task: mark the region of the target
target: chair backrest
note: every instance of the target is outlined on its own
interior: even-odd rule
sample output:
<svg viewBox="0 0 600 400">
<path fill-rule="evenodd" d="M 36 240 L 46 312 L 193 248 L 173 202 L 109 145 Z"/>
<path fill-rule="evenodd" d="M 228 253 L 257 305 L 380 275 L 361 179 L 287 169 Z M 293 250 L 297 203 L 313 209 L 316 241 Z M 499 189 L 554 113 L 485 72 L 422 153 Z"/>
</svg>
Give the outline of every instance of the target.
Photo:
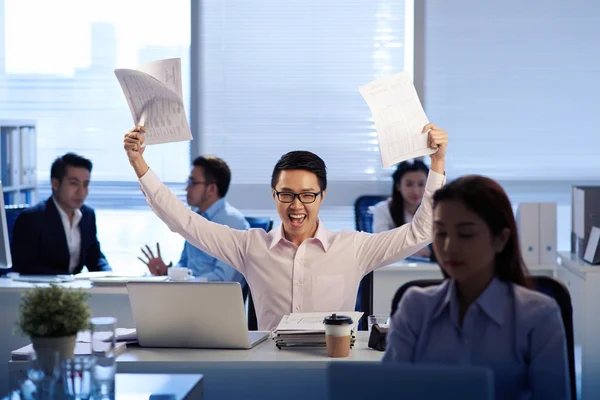
<svg viewBox="0 0 600 400">
<path fill-rule="evenodd" d="M 15 222 L 18 217 L 21 213 L 23 211 L 30 207 L 29 205 L 25 204 L 19 205 L 7 205 L 5 208 L 7 223 L 7 229 L 9 237 L 9 241 L 12 246 L 12 234 Z"/>
<path fill-rule="evenodd" d="M 410 400 L 433 399 L 457 400 L 470 399 L 491 400 L 494 396 L 493 372 L 488 368 L 469 366 L 418 365 L 389 363 L 359 362 L 331 362 L 327 368 L 329 400 L 366 399 L 397 399 Z"/>
<path fill-rule="evenodd" d="M 267 217 L 246 217 L 246 219 L 249 224 L 251 228 L 261 228 L 268 232 L 272 229 L 273 224 L 273 220 L 271 218 Z"/>
<path fill-rule="evenodd" d="M 548 276 L 531 276 L 530 278 L 536 290 L 537 290 L 555 299 L 560 308 L 566 336 L 567 352 L 568 359 L 571 394 L 571 399 L 577 399 L 575 368 L 574 340 L 573 321 L 573 312 L 571 298 L 569 291 L 561 282 Z M 444 280 L 434 279 L 423 279 L 408 282 L 402 285 L 397 291 L 392 301 L 391 310 L 391 316 L 395 312 L 402 297 L 409 288 L 414 286 L 422 288 L 441 284 Z"/>
<path fill-rule="evenodd" d="M 373 217 L 370 207 L 388 198 L 388 196 L 376 195 L 363 195 L 358 197 L 354 204 L 355 220 L 355 226 L 357 231 L 362 231 L 372 233 L 372 229 Z"/>
<path fill-rule="evenodd" d="M 257 319 L 256 313 L 250 289 L 248 284 L 246 284 L 242 291 L 244 301 L 248 300 L 248 330 L 254 331 L 258 330 Z M 268 232 L 272 229 L 273 224 L 273 220 L 268 217 L 245 217 L 251 228 L 261 228 Z"/>
<path fill-rule="evenodd" d="M 372 206 L 388 198 L 388 196 L 376 195 L 362 195 L 356 199 L 354 204 L 355 222 L 355 227 L 357 231 L 362 231 L 372 233 L 372 229 L 373 217 L 371 209 Z M 371 272 L 363 278 L 359 287 L 356 311 L 361 311 L 365 313 L 360 324 L 359 329 L 363 330 L 367 330 L 368 326 L 368 322 L 366 316 L 373 314 L 373 273 Z"/>
</svg>

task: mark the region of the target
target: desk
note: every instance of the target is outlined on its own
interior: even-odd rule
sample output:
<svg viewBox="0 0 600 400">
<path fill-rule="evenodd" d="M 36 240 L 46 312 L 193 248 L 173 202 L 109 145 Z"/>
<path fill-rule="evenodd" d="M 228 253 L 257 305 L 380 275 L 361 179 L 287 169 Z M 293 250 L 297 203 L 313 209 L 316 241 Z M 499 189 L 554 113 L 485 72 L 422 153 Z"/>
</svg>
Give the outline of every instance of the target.
<svg viewBox="0 0 600 400">
<path fill-rule="evenodd" d="M 9 360 L 11 351 L 26 345 L 30 342 L 29 338 L 12 334 L 18 314 L 18 307 L 22 293 L 36 286 L 48 286 L 48 284 L 19 282 L 6 278 L 0 278 L 0 324 L 0 359 Z M 131 313 L 127 291 L 125 286 L 115 286 L 93 287 L 89 281 L 83 280 L 61 284 L 61 286 L 76 288 L 80 288 L 91 295 L 89 302 L 91 308 L 92 316 L 115 316 L 118 321 L 118 326 L 127 327 L 135 327 Z M 7 371 L 5 362 L 0 362 L 0 393 L 7 393 L 9 389 L 7 379 Z"/>
<path fill-rule="evenodd" d="M 358 331 L 355 345 L 348 358 L 336 359 L 328 358 L 325 349 L 310 349 L 278 350 L 272 339 L 268 339 L 250 350 L 178 349 L 167 349 L 131 347 L 117 358 L 117 372 L 122 373 L 139 373 L 202 374 L 204 378 L 204 392 L 207 399 L 259 398 L 263 399 L 280 398 L 304 400 L 308 398 L 312 400 L 326 399 L 327 377 L 325 372 L 329 362 L 348 362 L 365 361 L 380 362 L 384 353 L 367 348 L 368 332 Z M 15 382 L 25 373 L 26 363 L 10 361 L 8 366 L 11 381 Z"/>
<path fill-rule="evenodd" d="M 130 400 L 135 398 L 142 399 L 151 399 L 155 396 L 160 395 L 169 395 L 168 400 L 201 400 L 204 398 L 203 381 L 203 376 L 198 374 L 127 374 L 117 373 L 115 380 L 115 400 Z M 2 400 L 8 400 L 7 397 Z"/>
<path fill-rule="evenodd" d="M 557 271 L 557 277 L 569 288 L 573 307 L 574 332 L 576 344 L 581 344 L 582 350 L 582 369 L 581 373 L 582 385 L 582 399 L 600 399 L 600 380 L 597 379 L 600 373 L 600 266 L 594 266 L 584 261 L 571 252 L 559 252 L 560 264 Z"/>
<path fill-rule="evenodd" d="M 442 279 L 443 277 L 438 263 L 414 262 L 402 262 L 380 268 L 374 271 L 373 290 L 373 313 L 386 315 L 390 313 L 391 309 L 391 302 L 398 288 L 407 282 L 419 279 Z M 532 275 L 544 275 L 556 277 L 557 265 L 540 265 L 528 267 Z"/>
</svg>

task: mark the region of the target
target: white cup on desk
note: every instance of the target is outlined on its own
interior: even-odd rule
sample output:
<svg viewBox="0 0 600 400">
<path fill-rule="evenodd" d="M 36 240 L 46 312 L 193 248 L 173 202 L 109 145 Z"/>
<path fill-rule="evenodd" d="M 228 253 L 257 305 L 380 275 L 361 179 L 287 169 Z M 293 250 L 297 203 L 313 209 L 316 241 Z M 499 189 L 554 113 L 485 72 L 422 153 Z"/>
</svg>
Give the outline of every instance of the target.
<svg viewBox="0 0 600 400">
<path fill-rule="evenodd" d="M 172 267 L 168 268 L 168 275 L 169 279 L 176 281 L 184 281 L 189 280 L 193 278 L 193 274 L 191 270 L 189 268 L 177 267 Z"/>
</svg>

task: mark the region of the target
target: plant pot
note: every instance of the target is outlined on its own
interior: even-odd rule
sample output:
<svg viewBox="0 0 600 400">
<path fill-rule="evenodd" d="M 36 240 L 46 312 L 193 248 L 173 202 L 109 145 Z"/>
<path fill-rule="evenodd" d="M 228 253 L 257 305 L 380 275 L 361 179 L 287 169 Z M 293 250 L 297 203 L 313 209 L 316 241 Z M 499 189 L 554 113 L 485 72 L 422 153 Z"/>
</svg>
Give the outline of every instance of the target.
<svg viewBox="0 0 600 400">
<path fill-rule="evenodd" d="M 76 335 L 71 336 L 61 337 L 31 337 L 32 344 L 38 358 L 46 371 L 47 372 L 52 370 L 53 366 L 58 367 L 54 364 L 65 359 L 73 358 L 76 339 Z M 58 360 L 54 358 L 58 353 Z"/>
</svg>

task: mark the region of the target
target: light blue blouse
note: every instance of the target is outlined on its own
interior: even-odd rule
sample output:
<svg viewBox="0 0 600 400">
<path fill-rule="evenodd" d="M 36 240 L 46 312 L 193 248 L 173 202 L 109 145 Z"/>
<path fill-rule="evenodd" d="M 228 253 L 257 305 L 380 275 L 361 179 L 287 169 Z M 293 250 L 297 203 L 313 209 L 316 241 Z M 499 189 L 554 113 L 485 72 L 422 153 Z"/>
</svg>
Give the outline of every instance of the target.
<svg viewBox="0 0 600 400">
<path fill-rule="evenodd" d="M 459 305 L 453 280 L 447 280 L 439 286 L 424 288 L 411 288 L 404 295 L 391 321 L 387 339 L 387 346 L 383 362 L 447 364 L 486 366 L 494 370 L 495 399 L 570 399 L 570 392 L 565 333 L 560 310 L 554 299 L 535 291 L 495 278 L 475 302 L 467 310 L 461 327 L 459 323 Z"/>
</svg>

